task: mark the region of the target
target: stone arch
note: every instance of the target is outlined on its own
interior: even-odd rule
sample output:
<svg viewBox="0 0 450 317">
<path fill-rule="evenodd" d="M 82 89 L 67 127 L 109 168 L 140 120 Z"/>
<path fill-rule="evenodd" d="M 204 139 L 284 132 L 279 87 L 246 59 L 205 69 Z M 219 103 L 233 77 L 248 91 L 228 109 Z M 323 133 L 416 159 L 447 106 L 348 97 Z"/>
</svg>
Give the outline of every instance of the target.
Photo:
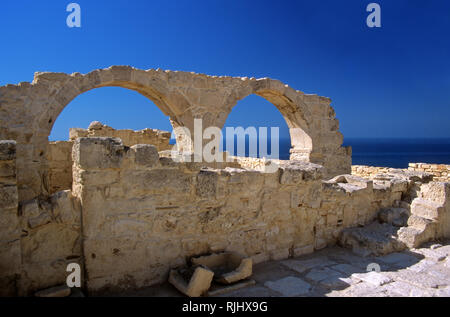
<svg viewBox="0 0 450 317">
<path fill-rule="evenodd" d="M 343 137 L 339 130 L 339 123 L 335 116 L 335 112 L 330 105 L 331 101 L 329 98 L 305 94 L 286 85 L 280 81 L 267 78 L 258 79 L 240 78 L 240 82 L 236 84 L 227 96 L 222 107 L 223 111 L 217 116 L 216 125 L 222 128 L 229 114 L 238 101 L 252 94 L 259 95 L 274 105 L 280 112 L 284 118 L 289 128 L 291 140 L 290 160 L 300 160 L 319 164 L 325 167 L 325 177 L 349 172 L 351 167 L 351 148 L 342 147 Z"/>
<path fill-rule="evenodd" d="M 254 127 L 257 134 L 259 133 L 259 127 L 267 127 L 267 137 L 271 140 L 273 131 L 271 131 L 270 127 L 278 127 L 280 140 L 279 147 L 279 158 L 285 160 L 289 159 L 289 151 L 291 144 L 289 127 L 285 118 L 277 108 L 270 102 L 267 99 L 255 94 L 251 94 L 238 101 L 236 105 L 231 110 L 226 119 L 222 132 L 224 136 L 224 140 L 229 138 L 226 137 L 226 127 L 237 128 L 237 127 L 250 128 Z M 237 144 L 234 144 L 235 149 L 228 149 L 223 141 L 223 150 L 230 152 L 237 149 Z M 253 157 L 249 151 L 251 147 L 246 144 L 246 149 L 245 156 Z M 270 156 L 272 146 L 267 144 L 268 155 Z M 263 154 L 259 152 L 261 150 L 259 144 L 258 145 L 258 158 Z M 259 140 L 260 136 L 256 139 Z"/>
<path fill-rule="evenodd" d="M 113 66 L 109 68 L 96 70 L 86 74 L 75 73 L 71 74 L 42 72 L 44 73 L 36 73 L 32 83 L 22 83 L 18 85 L 8 85 L 1 88 L 0 111 L 8 114 L 10 121 L 5 123 L 0 130 L 0 137 L 4 139 L 15 139 L 18 143 L 18 153 L 17 172 L 20 200 L 26 200 L 48 192 L 47 174 L 48 164 L 46 157 L 48 146 L 48 139 L 56 119 L 62 111 L 73 99 L 87 91 L 102 87 L 120 87 L 136 91 L 151 100 L 164 114 L 168 116 L 173 127 L 184 126 L 184 121 L 191 116 L 188 102 L 173 84 L 167 71 L 159 70 L 140 70 L 126 66 Z M 177 140 L 184 140 L 183 136 L 177 136 Z"/>
<path fill-rule="evenodd" d="M 275 106 L 279 111 L 285 120 L 289 128 L 291 143 L 291 153 L 303 154 L 301 158 L 297 155 L 297 158 L 309 161 L 309 153 L 311 153 L 313 148 L 313 139 L 314 135 L 311 131 L 309 121 L 311 114 L 307 106 L 299 96 L 302 94 L 276 80 L 266 79 L 249 81 L 247 85 L 243 85 L 235 89 L 230 96 L 227 107 L 229 114 L 239 101 L 253 94 L 263 98 Z"/>
<path fill-rule="evenodd" d="M 138 70 L 130 67 L 120 66 L 115 66 L 105 69 L 96 70 L 84 75 L 77 73 L 70 75 L 58 73 L 38 73 L 35 77 L 36 85 L 43 81 L 48 83 L 49 97 L 45 105 L 41 106 L 43 110 L 36 119 L 33 130 L 40 130 L 42 134 L 49 134 L 56 119 L 65 107 L 74 99 L 78 96 L 90 90 L 103 87 L 120 87 L 136 91 L 150 100 L 167 116 L 169 117 L 172 124 L 180 124 L 178 116 L 183 114 L 184 110 L 188 108 L 188 102 L 167 85 L 169 84 L 164 79 L 164 72 Z"/>
<path fill-rule="evenodd" d="M 45 153 L 50 132 L 57 117 L 69 102 L 79 95 L 91 89 L 110 86 L 116 86 L 134 90 L 148 98 L 169 118 L 174 129 L 181 127 L 193 131 L 195 117 L 203 119 L 203 130 L 211 125 L 222 129 L 229 114 L 238 101 L 251 94 L 256 94 L 271 102 L 281 113 L 289 126 L 292 146 L 290 160 L 303 160 L 322 165 L 326 168 L 326 177 L 350 172 L 351 160 L 351 149 L 342 147 L 343 137 L 339 130 L 339 125 L 329 99 L 315 95 L 308 95 L 295 90 L 279 81 L 266 78 L 259 79 L 243 77 L 213 76 L 188 72 L 157 70 L 141 70 L 126 66 L 113 66 L 108 68 L 95 70 L 87 74 L 43 73 L 36 73 L 32 83 L 24 82 L 17 85 L 8 85 L 0 87 L 0 139 L 17 140 L 17 174 L 20 200 L 32 198 L 45 193 Z M 192 142 L 191 136 L 183 135 L 176 135 L 178 150 L 185 150 Z M 177 129 L 181 134 L 184 129 Z"/>
</svg>

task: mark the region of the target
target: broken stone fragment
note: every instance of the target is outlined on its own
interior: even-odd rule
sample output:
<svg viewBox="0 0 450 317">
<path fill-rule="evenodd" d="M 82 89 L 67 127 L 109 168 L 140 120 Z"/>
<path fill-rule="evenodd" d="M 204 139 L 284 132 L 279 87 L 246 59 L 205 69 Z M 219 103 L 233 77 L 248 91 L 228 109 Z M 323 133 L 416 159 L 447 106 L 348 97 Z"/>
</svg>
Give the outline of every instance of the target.
<svg viewBox="0 0 450 317">
<path fill-rule="evenodd" d="M 214 273 L 214 280 L 220 283 L 229 284 L 245 279 L 252 275 L 252 259 L 249 257 L 245 257 L 233 252 L 224 252 L 215 254 L 193 258 L 190 261 L 195 265 L 202 265 L 211 269 Z"/>
<path fill-rule="evenodd" d="M 98 130 L 102 128 L 103 126 L 104 125 L 100 122 L 98 121 L 95 121 L 91 122 L 88 128 L 88 130 Z"/>
<path fill-rule="evenodd" d="M 152 167 L 158 163 L 159 161 L 159 156 L 157 148 L 155 146 L 148 144 L 137 144 L 131 147 L 135 152 L 135 160 L 136 164 L 148 167 Z"/>
<path fill-rule="evenodd" d="M 171 269 L 169 276 L 169 282 L 182 293 L 190 297 L 198 297 L 203 295 L 209 290 L 214 274 L 213 272 L 206 268 L 200 266 L 195 268 L 192 275 L 186 273 L 186 271 L 182 272 L 176 269 Z"/>
</svg>

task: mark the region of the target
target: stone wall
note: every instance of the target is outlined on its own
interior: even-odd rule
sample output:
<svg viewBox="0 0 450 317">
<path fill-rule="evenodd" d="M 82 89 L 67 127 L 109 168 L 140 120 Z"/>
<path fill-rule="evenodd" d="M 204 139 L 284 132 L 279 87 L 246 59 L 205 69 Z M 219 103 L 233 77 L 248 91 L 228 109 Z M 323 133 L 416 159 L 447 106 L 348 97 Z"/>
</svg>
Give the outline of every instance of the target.
<svg viewBox="0 0 450 317">
<path fill-rule="evenodd" d="M 15 164 L 16 158 L 16 143 L 13 141 L 8 141 L 0 140 L 0 296 L 12 296 L 17 294 L 16 282 L 20 273 L 21 258 L 20 241 L 20 228 L 17 210 L 18 210 L 18 194 L 16 176 L 16 168 Z"/>
<path fill-rule="evenodd" d="M 120 139 L 102 138 L 80 138 L 75 141 L 73 152 L 74 194 L 82 202 L 83 244 L 88 289 L 92 292 L 140 287 L 164 281 L 170 268 L 184 263 L 187 257 L 220 250 L 236 251 L 253 257 L 256 262 L 272 259 L 281 259 L 314 251 L 336 243 L 339 233 L 343 228 L 365 224 L 373 220 L 377 210 L 391 205 L 407 190 L 407 179 L 374 186 L 372 181 L 349 175 L 341 176 L 329 181 L 322 181 L 323 167 L 311 163 L 288 161 L 274 173 L 262 173 L 258 171 L 234 168 L 215 169 L 203 168 L 201 163 L 176 163 L 169 159 L 159 156 L 156 148 L 150 145 L 137 145 L 130 148 L 124 147 Z"/>
<path fill-rule="evenodd" d="M 424 203 L 424 201 L 433 202 L 424 208 L 421 208 L 421 215 L 431 220 L 435 223 L 434 234 L 433 238 L 435 239 L 450 238 L 450 182 L 431 182 L 422 186 L 417 200 L 419 205 Z"/>
<path fill-rule="evenodd" d="M 70 141 L 61 141 L 49 142 L 47 151 L 48 173 L 48 182 L 47 186 L 49 194 L 53 194 L 59 191 L 70 189 L 72 188 L 72 157 L 71 153 L 74 140 L 79 137 L 120 137 L 125 146 L 131 146 L 137 144 L 152 144 L 160 151 L 167 151 L 174 146 L 169 144 L 171 133 L 155 129 L 146 129 L 137 131 L 129 130 L 117 130 L 112 128 L 97 121 L 93 121 L 90 125 L 88 129 L 74 128 L 70 129 Z"/>
<path fill-rule="evenodd" d="M 450 182 L 450 165 L 440 164 L 418 163 L 409 163 L 408 169 L 401 169 L 386 167 L 381 167 L 358 165 L 352 165 L 351 170 L 353 175 L 370 178 L 374 178 L 378 174 L 383 174 L 401 170 L 405 171 L 408 170 L 410 171 L 425 172 L 433 176 L 433 181 Z"/>
<path fill-rule="evenodd" d="M 35 199 L 23 202 L 20 208 L 20 227 L 22 234 L 20 239 L 21 251 L 21 274 L 18 283 L 18 295 L 30 295 L 37 290 L 65 283 L 68 274 L 66 268 L 69 263 L 77 263 L 83 265 L 81 242 L 81 207 L 77 198 L 73 197 L 70 190 L 58 192 L 46 199 Z"/>
<path fill-rule="evenodd" d="M 418 163 L 409 163 L 408 171 L 409 170 L 426 172 L 431 174 L 434 175 L 434 181 L 450 182 L 450 165 L 440 164 Z"/>
<path fill-rule="evenodd" d="M 235 251 L 252 257 L 256 263 L 272 259 L 283 259 L 308 253 L 336 243 L 343 228 L 362 226 L 373 221 L 380 209 L 401 204 L 414 188 L 429 181 L 422 172 L 393 170 L 388 176 L 371 180 L 352 175 L 342 175 L 329 180 L 323 180 L 323 167 L 312 163 L 293 161 L 279 161 L 279 167 L 273 174 L 257 171 L 266 163 L 258 159 L 242 159 L 241 164 L 205 167 L 204 163 L 174 161 L 151 145 L 124 146 L 119 138 L 77 138 L 73 147 L 73 190 L 60 191 L 46 198 L 42 197 L 18 203 L 14 171 L 14 142 L 0 142 L 0 173 L 1 213 L 8 216 L 1 232 L 5 239 L 0 240 L 0 281 L 4 295 L 29 295 L 40 289 L 64 283 L 67 276 L 66 267 L 68 263 L 79 263 L 84 270 L 83 283 L 91 293 L 138 288 L 165 281 L 170 268 L 183 264 L 188 257 L 222 250 Z M 413 200 L 413 211 L 422 212 L 416 205 L 424 198 L 431 207 L 429 216 L 434 220 L 431 234 L 435 237 L 450 236 L 449 213 L 450 191 L 447 183 L 431 182 L 420 187 L 419 197 Z"/>
<path fill-rule="evenodd" d="M 232 156 L 232 157 L 242 168 L 263 171 L 267 165 L 269 160 L 268 160 L 261 158 L 248 157 L 244 157 Z M 271 161 L 279 165 L 283 163 L 281 162 L 287 163 L 287 161 L 282 160 L 278 160 L 272 159 L 274 160 L 270 160 Z"/>
<path fill-rule="evenodd" d="M 52 194 L 62 190 L 71 189 L 72 185 L 72 166 L 73 164 L 71 155 L 73 143 L 72 141 L 58 141 L 54 142 L 49 142 L 48 153 L 47 151 L 48 159 L 48 190 L 49 194 Z"/>
<path fill-rule="evenodd" d="M 66 276 L 66 264 L 74 262 L 82 264 L 81 255 L 81 221 L 80 217 L 81 211 L 78 200 L 72 196 L 70 191 L 59 192 L 45 199 L 35 199 L 22 202 L 19 206 L 15 164 L 16 154 L 16 145 L 14 141 L 0 141 L 0 296 L 28 295 L 39 289 L 64 283 Z"/>
<path fill-rule="evenodd" d="M 171 150 L 174 146 L 169 144 L 171 136 L 171 132 L 154 129 L 145 129 L 136 131 L 125 129 L 117 130 L 112 128 L 97 121 L 93 121 L 87 129 L 75 128 L 70 128 L 70 140 L 73 141 L 79 137 L 111 137 L 120 138 L 125 146 L 132 146 L 138 144 L 152 144 L 160 151 Z"/>
<path fill-rule="evenodd" d="M 376 176 L 378 174 L 382 173 L 382 174 L 391 172 L 394 171 L 401 170 L 403 169 L 399 169 L 387 167 L 366 166 L 364 165 L 352 165 L 351 167 L 351 171 L 352 175 L 354 175 L 367 178 L 372 178 Z"/>
</svg>

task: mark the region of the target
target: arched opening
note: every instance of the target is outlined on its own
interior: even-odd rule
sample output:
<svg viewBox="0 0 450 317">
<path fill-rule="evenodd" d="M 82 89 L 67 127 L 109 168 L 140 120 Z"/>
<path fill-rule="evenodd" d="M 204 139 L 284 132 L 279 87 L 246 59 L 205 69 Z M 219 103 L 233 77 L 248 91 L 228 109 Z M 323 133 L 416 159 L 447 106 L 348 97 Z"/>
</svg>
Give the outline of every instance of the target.
<svg viewBox="0 0 450 317">
<path fill-rule="evenodd" d="M 119 137 L 125 146 L 130 146 L 137 144 L 151 144 L 157 147 L 158 151 L 170 150 L 176 141 L 172 136 L 172 128 L 170 120 L 151 100 L 136 91 L 120 87 L 103 87 L 87 91 L 72 99 L 63 109 L 52 124 L 46 155 L 48 169 L 47 176 L 47 189 L 50 194 L 63 190 L 72 188 L 72 159 L 71 154 L 73 142 L 77 137 Z"/>
<path fill-rule="evenodd" d="M 85 92 L 73 99 L 63 110 L 56 119 L 53 126 L 49 137 L 49 141 L 60 141 L 69 139 L 69 128 L 88 128 L 89 124 L 94 121 L 98 121 L 115 129 L 123 129 L 140 130 L 148 128 L 172 132 L 172 128 L 169 117 L 163 114 L 153 102 L 136 91 L 120 87 L 102 87 Z"/>
<path fill-rule="evenodd" d="M 239 101 L 233 108 L 226 121 L 222 131 L 223 137 L 222 150 L 227 151 L 232 155 L 236 156 L 255 157 L 260 158 L 264 157 L 277 159 L 288 160 L 290 155 L 291 143 L 291 139 L 290 130 L 285 119 L 278 109 L 270 102 L 264 98 L 258 95 L 252 94 Z M 230 138 L 233 138 L 233 142 L 230 142 Z M 245 146 L 244 152 L 243 145 Z"/>
</svg>

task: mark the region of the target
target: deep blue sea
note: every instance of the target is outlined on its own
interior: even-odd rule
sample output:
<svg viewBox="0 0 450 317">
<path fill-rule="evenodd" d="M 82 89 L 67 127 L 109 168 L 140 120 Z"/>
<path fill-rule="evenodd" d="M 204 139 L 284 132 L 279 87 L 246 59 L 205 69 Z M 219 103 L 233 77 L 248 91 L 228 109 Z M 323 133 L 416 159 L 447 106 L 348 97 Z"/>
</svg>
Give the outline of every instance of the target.
<svg viewBox="0 0 450 317">
<path fill-rule="evenodd" d="M 384 167 L 407 168 L 410 162 L 450 164 L 450 138 L 432 139 L 415 139 L 385 138 L 370 139 L 368 138 L 347 138 L 343 141 L 345 146 L 350 145 L 352 148 L 352 165 L 364 165 Z M 280 159 L 289 159 L 290 139 L 280 139 Z"/>
<path fill-rule="evenodd" d="M 404 168 L 408 167 L 409 162 L 437 163 L 446 164 L 450 164 L 450 138 L 432 139 L 375 139 L 353 138 L 348 138 L 344 140 L 344 145 L 348 145 L 352 146 L 352 165 L 365 165 Z"/>
<path fill-rule="evenodd" d="M 363 165 L 400 168 L 407 168 L 410 162 L 450 164 L 450 138 L 421 139 L 417 138 L 404 139 L 398 138 L 347 138 L 343 141 L 345 146 L 349 145 L 352 146 L 352 165 Z M 279 157 L 284 160 L 289 159 L 290 138 L 281 138 L 279 144 Z M 232 154 L 236 153 L 237 143 L 236 141 L 234 151 L 227 150 Z M 248 156 L 248 137 L 246 143 L 246 156 Z M 270 154 L 270 139 L 268 146 Z"/>
</svg>

